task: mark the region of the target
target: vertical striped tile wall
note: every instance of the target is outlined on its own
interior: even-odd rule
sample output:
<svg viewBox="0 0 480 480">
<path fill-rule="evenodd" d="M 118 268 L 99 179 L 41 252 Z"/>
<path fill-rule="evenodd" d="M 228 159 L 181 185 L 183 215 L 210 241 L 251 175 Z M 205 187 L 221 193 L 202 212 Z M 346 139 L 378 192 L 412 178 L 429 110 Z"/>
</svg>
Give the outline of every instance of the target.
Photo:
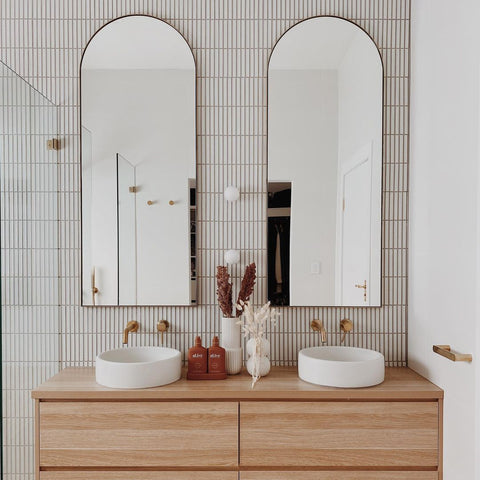
<svg viewBox="0 0 480 480">
<path fill-rule="evenodd" d="M 132 336 L 133 344 L 158 344 L 155 323 L 164 318 L 170 320 L 171 330 L 166 336 L 166 343 L 186 351 L 196 333 L 201 333 L 206 343 L 219 329 L 219 311 L 216 305 L 214 280 L 215 266 L 222 263 L 224 249 L 236 248 L 242 251 L 242 264 L 255 260 L 259 268 L 259 279 L 254 301 L 259 304 L 266 299 L 266 112 L 267 60 L 272 47 L 281 34 L 299 20 L 317 15 L 336 15 L 350 19 L 369 32 L 380 48 L 385 67 L 384 117 L 383 236 L 383 299 L 381 308 L 291 308 L 282 310 L 282 318 L 269 334 L 276 364 L 294 365 L 299 348 L 318 344 L 318 336 L 308 331 L 311 318 L 323 318 L 329 333 L 329 344 L 339 343 L 339 320 L 347 316 L 355 322 L 355 331 L 346 342 L 383 351 L 388 366 L 405 366 L 406 358 L 408 157 L 409 67 L 409 0 L 103 0 L 32 2 L 28 0 L 1 0 L 0 5 L 0 58 L 58 106 L 58 130 L 63 149 L 57 154 L 56 191 L 58 198 L 57 235 L 45 232 L 48 247 L 57 248 L 59 277 L 54 296 L 58 296 L 57 317 L 58 351 L 45 353 L 44 362 L 58 362 L 58 366 L 92 365 L 98 351 L 120 345 L 120 333 L 128 320 L 135 319 L 141 323 L 141 333 Z M 88 40 L 99 27 L 113 18 L 132 13 L 145 13 L 164 19 L 183 34 L 191 46 L 197 63 L 199 307 L 112 308 L 80 308 L 79 105 L 78 70 L 81 53 Z M 30 478 L 28 468 L 17 463 L 19 456 L 31 458 L 32 433 L 27 429 L 17 449 L 6 446 L 7 478 Z M 38 329 L 38 318 L 54 318 L 45 311 L 38 317 L 26 302 L 18 310 L 18 323 L 26 326 L 16 331 L 26 343 L 11 344 L 13 339 L 5 337 L 5 348 L 18 348 L 19 356 L 27 347 L 27 336 Z M 222 193 L 226 184 L 237 184 L 242 192 L 241 201 L 231 205 L 224 202 Z M 20 391 L 30 386 L 26 378 L 5 378 Z M 32 364 L 32 377 L 37 378 L 45 364 Z M 31 422 L 31 410 L 22 412 L 22 422 Z M 12 315 L 8 302 L 3 308 L 4 314 Z M 29 173 L 35 178 L 41 174 L 33 169 Z M 12 255 L 14 248 L 7 248 L 5 255 Z M 240 268 L 233 269 L 233 275 L 240 276 Z"/>
<path fill-rule="evenodd" d="M 33 470 L 33 458 L 31 448 L 33 433 L 33 404 L 30 398 L 30 390 L 57 371 L 60 357 L 58 333 L 59 326 L 58 269 L 57 156 L 45 149 L 47 140 L 57 131 L 55 106 L 7 67 L 0 62 L 0 185 L 2 317 L 2 404 L 5 478 L 26 478 Z"/>
</svg>

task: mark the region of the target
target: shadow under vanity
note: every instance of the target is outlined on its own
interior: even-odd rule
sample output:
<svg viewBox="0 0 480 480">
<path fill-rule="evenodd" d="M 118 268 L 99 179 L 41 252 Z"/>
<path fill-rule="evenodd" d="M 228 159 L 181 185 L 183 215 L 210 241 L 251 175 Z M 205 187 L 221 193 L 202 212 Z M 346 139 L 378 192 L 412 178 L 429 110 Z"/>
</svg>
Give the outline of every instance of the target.
<svg viewBox="0 0 480 480">
<path fill-rule="evenodd" d="M 187 381 L 181 370 L 181 351 L 159 347 L 127 347 L 122 350 L 125 364 L 137 349 L 153 348 L 162 356 L 168 349 L 178 371 L 171 379 L 172 367 L 153 388 L 106 388 L 95 382 L 94 368 L 67 368 L 34 390 L 36 422 L 36 472 L 38 480 L 130 480 L 133 474 L 137 480 L 440 480 L 442 476 L 442 429 L 443 391 L 408 368 L 384 368 L 384 357 L 377 351 L 338 346 L 300 350 L 299 367 L 276 367 L 253 388 L 245 371 L 221 382 Z M 279 39 L 270 56 L 268 70 L 268 155 L 267 268 L 268 296 L 273 305 L 304 307 L 380 307 L 382 303 L 382 242 L 383 62 L 377 46 L 365 31 L 346 19 L 326 16 L 307 19 L 293 26 Z M 88 43 L 81 66 L 82 190 L 82 306 L 191 306 L 196 304 L 197 255 L 195 81 L 195 59 L 185 39 L 168 24 L 150 16 L 136 15 L 116 19 L 100 29 Z M 342 389 L 318 379 L 302 381 L 302 356 L 309 350 L 344 353 L 330 363 L 331 373 L 341 366 L 352 374 Z M 360 349 L 382 367 L 374 380 L 364 380 L 370 388 L 354 388 L 356 372 L 348 353 Z M 124 344 L 140 325 L 133 319 L 126 326 Z M 341 321 L 342 342 L 354 325 L 348 318 Z M 323 343 L 328 336 L 321 321 L 315 321 Z M 170 324 L 164 320 L 156 326 L 163 338 Z M 314 357 L 308 372 L 320 369 Z M 117 369 L 119 382 L 126 377 Z M 107 361 L 103 375 L 110 375 Z"/>
</svg>

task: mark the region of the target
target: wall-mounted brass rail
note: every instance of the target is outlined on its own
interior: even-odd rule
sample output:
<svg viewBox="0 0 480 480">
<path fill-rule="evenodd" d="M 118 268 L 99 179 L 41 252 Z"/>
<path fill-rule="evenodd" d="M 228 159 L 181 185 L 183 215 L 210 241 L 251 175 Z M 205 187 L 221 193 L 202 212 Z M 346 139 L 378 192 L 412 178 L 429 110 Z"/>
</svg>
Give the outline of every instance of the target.
<svg viewBox="0 0 480 480">
<path fill-rule="evenodd" d="M 438 354 L 447 358 L 452 361 L 456 361 L 471 362 L 472 360 L 472 354 L 464 354 L 452 351 L 450 345 L 433 345 L 433 351 Z"/>
</svg>

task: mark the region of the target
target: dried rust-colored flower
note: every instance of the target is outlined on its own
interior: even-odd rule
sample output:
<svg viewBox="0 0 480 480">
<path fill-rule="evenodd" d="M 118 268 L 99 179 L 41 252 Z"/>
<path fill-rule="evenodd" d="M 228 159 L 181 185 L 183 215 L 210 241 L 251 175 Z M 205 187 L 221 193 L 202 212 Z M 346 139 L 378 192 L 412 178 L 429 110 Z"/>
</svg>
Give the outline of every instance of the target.
<svg viewBox="0 0 480 480">
<path fill-rule="evenodd" d="M 228 270 L 226 266 L 217 266 L 217 272 L 216 276 L 217 282 L 217 296 L 220 308 L 222 311 L 224 316 L 229 318 L 233 317 L 232 313 L 233 309 L 232 298 L 232 284 L 230 281 L 230 276 Z"/>
<path fill-rule="evenodd" d="M 241 284 L 241 286 L 236 304 L 236 317 L 238 317 L 242 314 L 243 308 L 238 308 L 241 306 L 241 302 L 246 303 L 250 298 L 253 292 L 255 284 L 256 278 L 256 263 L 252 263 L 246 267 L 245 272 Z"/>
</svg>

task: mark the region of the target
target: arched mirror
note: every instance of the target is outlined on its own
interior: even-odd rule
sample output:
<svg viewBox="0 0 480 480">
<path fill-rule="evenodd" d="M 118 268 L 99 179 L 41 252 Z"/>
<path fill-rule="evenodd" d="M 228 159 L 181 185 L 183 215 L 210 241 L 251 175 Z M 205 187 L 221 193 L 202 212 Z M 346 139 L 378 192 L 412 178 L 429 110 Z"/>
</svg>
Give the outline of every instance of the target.
<svg viewBox="0 0 480 480">
<path fill-rule="evenodd" d="M 380 306 L 381 300 L 382 115 L 383 103 L 383 67 L 378 49 L 367 33 L 351 22 L 335 17 L 316 17 L 301 22 L 290 29 L 280 38 L 271 55 L 268 71 L 268 286 L 269 300 L 275 305 L 310 306 Z"/>
<path fill-rule="evenodd" d="M 195 73 L 195 63 L 191 49 L 179 32 L 165 22 L 149 16 L 133 15 L 114 20 L 99 30 L 88 43 L 81 62 L 81 148 L 82 194 L 82 305 L 190 305 L 196 301 L 195 205 L 196 193 Z"/>
</svg>

